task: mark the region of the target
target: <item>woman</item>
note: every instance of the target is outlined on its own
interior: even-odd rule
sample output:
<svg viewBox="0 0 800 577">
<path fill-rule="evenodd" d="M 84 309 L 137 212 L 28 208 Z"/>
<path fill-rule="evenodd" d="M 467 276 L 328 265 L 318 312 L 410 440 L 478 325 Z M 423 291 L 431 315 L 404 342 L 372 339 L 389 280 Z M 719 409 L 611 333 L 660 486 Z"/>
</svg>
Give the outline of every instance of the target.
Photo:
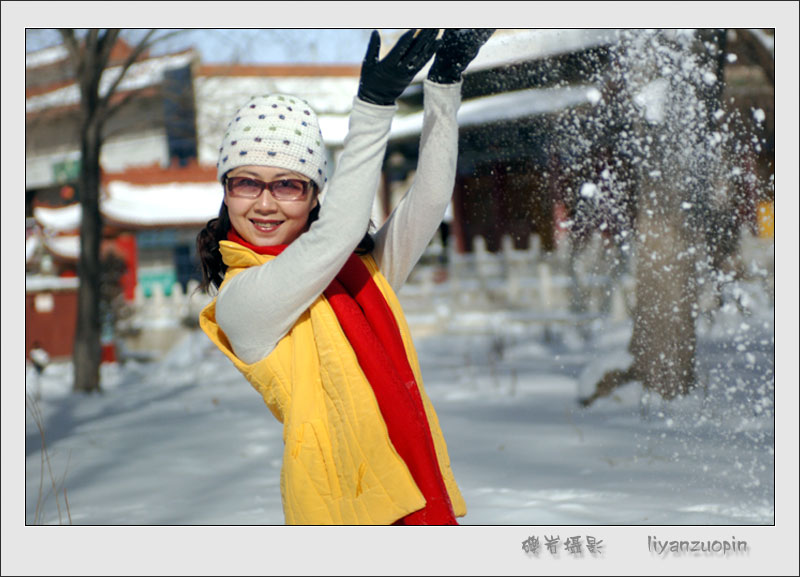
<svg viewBox="0 0 800 577">
<path fill-rule="evenodd" d="M 350 119 L 350 128 L 335 175 L 327 185 L 325 151 L 315 114 L 302 99 L 285 95 L 254 97 L 237 112 L 219 150 L 218 176 L 226 192 L 219 215 L 197 238 L 203 264 L 205 288 L 218 287 L 218 296 L 201 312 L 200 326 L 261 394 L 275 417 L 283 423 L 285 447 L 280 486 L 287 524 L 452 524 L 467 511 L 450 469 L 446 446 L 434 411 L 424 391 L 414 348 L 396 294 L 435 233 L 449 202 L 454 182 L 457 147 L 456 111 L 460 103 L 461 73 L 492 32 L 447 30 L 439 41 L 437 29 L 405 32 L 385 58 L 379 59 L 380 38 L 376 31 L 371 37 Z M 372 204 L 378 185 L 396 99 L 435 53 L 425 87 L 425 109 L 418 170 L 411 190 L 373 237 L 368 232 Z M 326 186 L 324 207 L 320 205 L 320 191 Z"/>
</svg>

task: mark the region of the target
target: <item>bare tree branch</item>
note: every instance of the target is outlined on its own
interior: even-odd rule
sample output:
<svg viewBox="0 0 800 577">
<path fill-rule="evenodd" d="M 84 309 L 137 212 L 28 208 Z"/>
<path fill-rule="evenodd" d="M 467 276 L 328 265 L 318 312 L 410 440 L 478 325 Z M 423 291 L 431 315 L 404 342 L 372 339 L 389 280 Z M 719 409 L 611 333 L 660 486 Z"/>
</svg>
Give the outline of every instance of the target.
<svg viewBox="0 0 800 577">
<path fill-rule="evenodd" d="M 106 98 L 108 107 L 105 111 L 105 119 L 109 118 L 135 98 L 144 92 L 145 88 L 135 89 L 128 93 L 118 101 L 112 104 L 111 101 L 119 81 L 109 91 Z M 148 39 L 151 38 L 155 30 L 151 30 L 136 46 L 138 53 L 131 55 L 138 57 L 146 49 L 169 38 L 180 34 L 184 32 L 183 30 L 178 30 L 167 33 L 155 38 L 148 43 Z M 118 81 L 122 79 L 128 68 L 135 62 L 135 58 L 129 58 L 122 66 L 126 66 L 118 77 Z"/>
<path fill-rule="evenodd" d="M 116 91 L 118 87 L 128 70 L 139 57 L 150 45 L 148 41 L 156 31 L 152 28 L 139 43 L 135 47 L 120 67 L 120 73 L 114 81 L 105 95 L 100 99 L 99 108 L 104 117 L 108 111 L 109 103 L 111 98 Z"/>
<path fill-rule="evenodd" d="M 84 49 L 83 53 L 86 69 L 93 72 L 89 74 L 81 75 L 79 79 L 89 83 L 88 89 L 97 82 L 99 82 L 100 74 L 97 73 L 98 65 L 96 54 L 96 47 L 98 35 L 98 29 L 90 29 L 84 41 Z"/>
<path fill-rule="evenodd" d="M 111 53 L 120 33 L 120 29 L 108 29 L 104 35 L 100 39 L 98 46 L 99 63 L 104 70 L 109 62 Z"/>
<path fill-rule="evenodd" d="M 83 60 L 80 53 L 81 49 L 75 37 L 74 30 L 72 29 L 59 29 L 59 33 L 61 34 L 62 40 L 68 51 L 71 65 L 76 78 L 80 78 L 80 69 L 83 64 Z"/>
</svg>

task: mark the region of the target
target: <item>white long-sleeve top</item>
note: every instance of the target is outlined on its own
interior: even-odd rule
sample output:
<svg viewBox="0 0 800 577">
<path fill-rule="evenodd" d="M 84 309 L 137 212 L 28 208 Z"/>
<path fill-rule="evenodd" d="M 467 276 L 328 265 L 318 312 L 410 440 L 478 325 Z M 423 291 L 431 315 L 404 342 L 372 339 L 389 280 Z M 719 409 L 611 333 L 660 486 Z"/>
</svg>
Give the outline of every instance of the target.
<svg viewBox="0 0 800 577">
<path fill-rule="evenodd" d="M 251 364 L 267 356 L 288 332 L 302 313 L 317 299 L 339 272 L 368 229 L 373 200 L 380 183 L 381 171 L 393 116 L 398 107 L 373 105 L 355 98 L 342 154 L 335 172 L 329 183 L 318 220 L 279 255 L 265 264 L 245 270 L 223 286 L 217 298 L 215 318 L 229 340 L 235 353 L 243 362 Z M 458 131 L 456 115 L 461 99 L 461 84 L 440 85 L 424 80 L 424 111 L 417 170 L 412 185 L 374 237 L 375 247 L 372 254 L 382 273 L 396 292 L 401 288 L 438 228 L 450 201 L 454 184 L 457 157 Z"/>
</svg>

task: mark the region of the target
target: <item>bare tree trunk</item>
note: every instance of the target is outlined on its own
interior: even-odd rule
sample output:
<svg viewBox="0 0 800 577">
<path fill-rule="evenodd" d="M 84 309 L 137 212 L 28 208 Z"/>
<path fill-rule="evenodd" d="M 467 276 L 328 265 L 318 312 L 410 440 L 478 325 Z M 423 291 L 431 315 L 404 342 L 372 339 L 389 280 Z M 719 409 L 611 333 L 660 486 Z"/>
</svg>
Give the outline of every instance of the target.
<svg viewBox="0 0 800 577">
<path fill-rule="evenodd" d="M 677 182 L 648 182 L 641 190 L 636 226 L 637 243 L 636 289 L 636 303 L 633 332 L 629 348 L 634 358 L 629 376 L 641 381 L 645 388 L 656 392 L 667 399 L 688 393 L 695 383 L 695 370 L 694 361 L 696 346 L 695 324 L 692 314 L 697 299 L 694 275 L 694 260 L 689 253 L 690 243 L 683 222 L 681 207 L 669 206 L 674 203 L 665 200 L 676 197 Z"/>
<path fill-rule="evenodd" d="M 99 208 L 100 170 L 99 157 L 102 144 L 101 131 L 107 111 L 99 92 L 100 79 L 108 61 L 108 57 L 118 34 L 118 30 L 101 32 L 96 29 L 89 31 L 83 41 L 79 43 L 73 30 L 62 30 L 62 36 L 69 51 L 81 95 L 80 104 L 80 123 L 81 163 L 78 183 L 82 217 L 80 233 L 80 251 L 78 263 L 78 274 L 79 280 L 77 322 L 73 351 L 74 391 L 93 392 L 100 390 L 100 368 L 101 356 L 100 333 L 100 246 L 102 231 L 102 220 Z"/>
<path fill-rule="evenodd" d="M 684 123 L 681 117 L 687 114 L 680 109 L 687 107 L 696 109 L 700 102 L 686 98 L 681 89 L 668 84 L 659 97 L 633 123 L 641 147 L 646 151 L 637 167 L 637 210 L 635 222 L 636 262 L 636 302 L 633 331 L 629 347 L 633 360 L 629 375 L 641 382 L 644 388 L 658 393 L 667 400 L 688 393 L 695 383 L 694 361 L 696 346 L 695 324 L 692 314 L 697 303 L 694 275 L 694 261 L 689 234 L 688 220 L 690 199 L 697 198 L 697 175 L 692 173 L 692 143 L 697 137 L 697 123 Z M 640 63 L 644 86 L 653 86 L 653 82 L 662 82 L 657 64 L 658 58 Z M 677 62 L 686 61 L 678 57 Z"/>
<path fill-rule="evenodd" d="M 61 29 L 61 36 L 68 51 L 80 92 L 80 122 L 81 164 L 78 182 L 82 214 L 78 268 L 79 282 L 77 320 L 73 351 L 74 391 L 89 392 L 100 391 L 101 337 L 101 272 L 100 249 L 104 224 L 100 211 L 100 153 L 103 142 L 103 125 L 113 110 L 110 101 L 126 72 L 147 47 L 153 31 L 149 31 L 121 65 L 121 70 L 102 96 L 100 92 L 100 81 L 109 61 L 112 49 L 119 37 L 120 29 L 89 29 L 81 41 L 73 29 Z"/>
<path fill-rule="evenodd" d="M 687 394 L 696 383 L 695 356 L 697 343 L 695 321 L 698 298 L 695 267 L 705 231 L 715 232 L 715 221 L 708 219 L 709 199 L 722 158 L 707 153 L 706 137 L 717 128 L 714 114 L 722 107 L 721 96 L 724 79 L 725 30 L 697 31 L 694 52 L 696 60 L 687 60 L 699 69 L 703 64 L 716 82 L 694 81 L 695 90 L 673 100 L 677 105 L 672 115 L 667 114 L 667 121 L 655 124 L 641 123 L 637 126 L 642 142 L 657 142 L 639 175 L 639 201 L 636 222 L 637 252 L 636 287 L 636 307 L 633 332 L 629 348 L 634 358 L 630 373 L 647 389 L 657 392 L 665 399 Z M 687 124 L 682 121 L 687 115 L 686 106 L 696 111 L 693 121 Z"/>
<path fill-rule="evenodd" d="M 698 235 L 702 234 L 700 218 L 696 216 L 707 202 L 712 158 L 704 156 L 711 112 L 717 111 L 715 99 L 694 88 L 699 83 L 695 77 L 676 80 L 675 74 L 662 76 L 664 67 L 680 70 L 682 66 L 699 69 L 686 47 L 651 36 L 634 38 L 634 51 L 629 55 L 626 81 L 631 84 L 631 101 L 638 101 L 638 112 L 631 114 L 631 126 L 638 155 L 634 180 L 637 200 L 634 239 L 636 250 L 636 305 L 629 349 L 634 359 L 629 369 L 610 371 L 600 380 L 593 395 L 581 402 L 586 406 L 598 397 L 608 395 L 615 388 L 632 380 L 640 381 L 644 388 L 668 399 L 687 394 L 694 386 L 696 380 L 695 357 L 697 343 L 695 321 L 698 294 L 695 275 Z"/>
<path fill-rule="evenodd" d="M 100 287 L 101 268 L 100 263 L 100 246 L 102 235 L 102 220 L 99 208 L 100 173 L 99 158 L 101 141 L 99 124 L 92 118 L 84 118 L 81 129 L 81 168 L 79 180 L 80 199 L 82 212 L 82 223 L 80 231 L 80 257 L 78 263 L 78 274 L 79 280 L 76 334 L 73 353 L 74 377 L 73 390 L 87 392 L 100 391 L 100 378 L 101 350 Z"/>
</svg>

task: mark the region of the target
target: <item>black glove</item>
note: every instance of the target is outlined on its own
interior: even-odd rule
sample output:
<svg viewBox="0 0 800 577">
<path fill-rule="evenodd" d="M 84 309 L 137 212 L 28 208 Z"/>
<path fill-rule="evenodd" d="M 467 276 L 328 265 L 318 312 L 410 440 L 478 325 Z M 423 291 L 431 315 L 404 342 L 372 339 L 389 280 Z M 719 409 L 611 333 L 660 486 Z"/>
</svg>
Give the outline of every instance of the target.
<svg viewBox="0 0 800 577">
<path fill-rule="evenodd" d="M 439 44 L 437 40 L 438 29 L 424 29 L 420 31 L 412 29 L 402 35 L 390 52 L 380 61 L 378 57 L 380 48 L 380 36 L 377 30 L 373 31 L 362 66 L 358 92 L 358 97 L 367 102 L 380 105 L 392 105 L 434 54 Z"/>
<path fill-rule="evenodd" d="M 452 84 L 460 81 L 462 73 L 476 56 L 481 47 L 494 33 L 495 29 L 446 29 L 441 40 L 441 45 L 437 51 L 435 59 L 428 75 L 428 79 L 439 84 Z"/>
</svg>

